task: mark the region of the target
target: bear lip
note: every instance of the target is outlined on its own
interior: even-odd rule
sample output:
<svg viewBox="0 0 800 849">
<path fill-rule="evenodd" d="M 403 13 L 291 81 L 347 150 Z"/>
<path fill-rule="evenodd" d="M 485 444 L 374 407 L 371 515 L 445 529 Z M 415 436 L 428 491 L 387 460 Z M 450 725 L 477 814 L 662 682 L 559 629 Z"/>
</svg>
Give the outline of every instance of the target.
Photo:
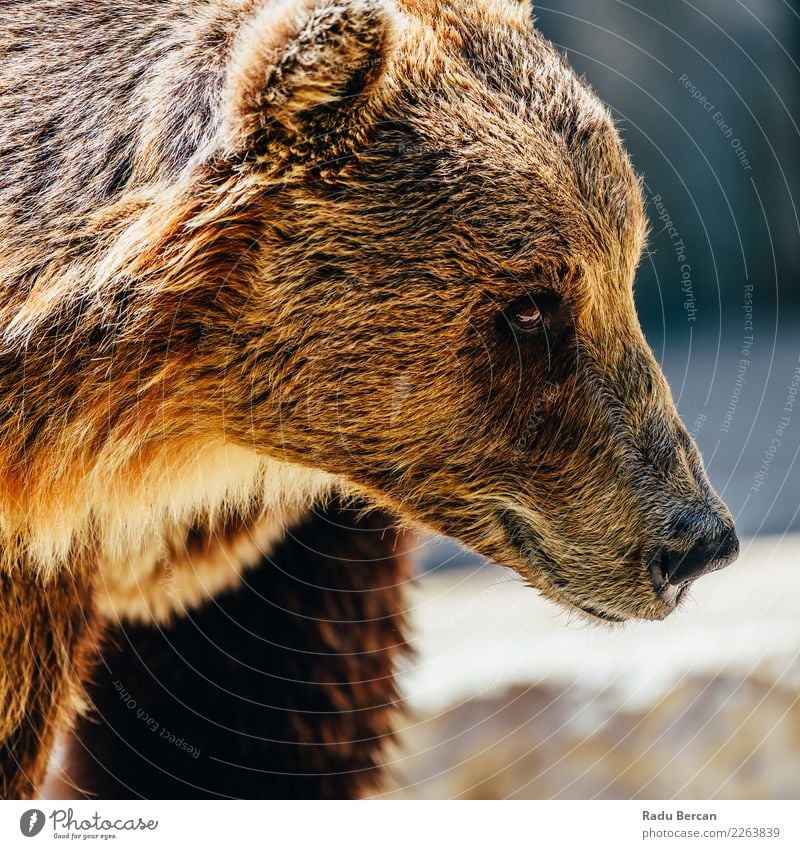
<svg viewBox="0 0 800 849">
<path fill-rule="evenodd" d="M 608 613 L 590 605 L 569 600 L 569 604 L 584 615 L 594 619 L 598 619 L 609 624 L 620 624 L 629 620 L 626 617 Z"/>
</svg>

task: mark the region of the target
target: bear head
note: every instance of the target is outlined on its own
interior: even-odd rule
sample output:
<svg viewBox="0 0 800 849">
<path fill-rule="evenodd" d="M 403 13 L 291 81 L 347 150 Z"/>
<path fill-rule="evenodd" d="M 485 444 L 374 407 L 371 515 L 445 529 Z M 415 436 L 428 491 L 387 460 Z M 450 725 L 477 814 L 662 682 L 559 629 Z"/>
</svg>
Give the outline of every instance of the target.
<svg viewBox="0 0 800 849">
<path fill-rule="evenodd" d="M 596 619 L 662 618 L 675 608 L 693 578 L 731 562 L 739 549 L 731 516 L 707 480 L 698 451 L 679 418 L 667 384 L 639 327 L 632 288 L 647 229 L 641 188 L 606 108 L 532 23 L 528 7 L 508 0 L 281 0 L 257 6 L 233 42 L 220 108 L 224 147 L 262 220 L 247 310 L 249 360 L 245 403 L 228 417 L 263 451 L 338 475 L 352 488 L 417 524 L 434 529 L 515 570 L 548 597 Z"/>
</svg>

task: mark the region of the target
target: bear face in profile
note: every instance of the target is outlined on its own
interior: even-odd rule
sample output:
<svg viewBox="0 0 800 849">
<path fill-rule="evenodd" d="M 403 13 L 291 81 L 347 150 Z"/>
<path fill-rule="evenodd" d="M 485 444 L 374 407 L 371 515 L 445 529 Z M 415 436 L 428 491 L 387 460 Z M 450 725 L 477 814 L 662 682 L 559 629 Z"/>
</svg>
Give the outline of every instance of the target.
<svg viewBox="0 0 800 849">
<path fill-rule="evenodd" d="M 631 290 L 646 231 L 641 189 L 606 109 L 530 22 L 528 8 L 503 0 L 408 0 L 393 8 L 368 0 L 338 4 L 290 1 L 265 10 L 242 35 L 227 88 L 225 128 L 232 148 L 241 150 L 256 186 L 261 180 L 265 235 L 258 269 L 266 301 L 259 301 L 258 284 L 249 309 L 264 321 L 267 345 L 287 351 L 279 379 L 267 372 L 268 392 L 257 381 L 239 414 L 253 440 L 343 477 L 372 498 L 513 568 L 551 598 L 601 619 L 660 618 L 672 611 L 691 579 L 734 558 L 737 546 L 730 515 L 712 489 L 638 324 Z"/>
<path fill-rule="evenodd" d="M 175 6 L 176 16 L 154 34 L 144 9 L 128 17 L 129 31 L 113 15 L 100 26 L 89 9 L 55 10 L 46 1 L 19 7 L 18 45 L 6 67 L 4 219 L 3 392 L 11 410 L 2 432 L 6 551 L 18 546 L 41 566 L 80 559 L 93 546 L 128 568 L 130 540 L 174 538 L 235 503 L 251 510 L 266 489 L 268 506 L 309 503 L 334 481 L 411 521 L 449 535 L 517 572 L 553 599 L 600 619 L 661 618 L 674 608 L 690 580 L 736 556 L 732 517 L 712 490 L 637 321 L 631 289 L 646 230 L 640 187 L 605 108 L 531 23 L 527 7 L 505 0 L 281 0 Z M 13 98 L 37 84 L 44 89 L 35 115 Z M 238 459 L 206 461 L 210 446 L 234 447 Z M 44 46 L 57 45 L 65 61 L 47 65 Z M 41 32 L 35 43 L 19 34 Z"/>
</svg>

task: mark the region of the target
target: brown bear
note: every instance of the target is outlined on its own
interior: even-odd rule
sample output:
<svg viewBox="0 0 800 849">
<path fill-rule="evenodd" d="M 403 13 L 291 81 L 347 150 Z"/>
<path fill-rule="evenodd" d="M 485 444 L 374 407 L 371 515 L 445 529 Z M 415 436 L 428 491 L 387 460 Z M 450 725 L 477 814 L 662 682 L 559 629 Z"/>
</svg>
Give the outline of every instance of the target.
<svg viewBox="0 0 800 849">
<path fill-rule="evenodd" d="M 675 608 L 693 579 L 732 560 L 738 549 L 731 516 L 712 489 L 637 322 L 631 285 L 647 231 L 640 187 L 605 108 L 532 25 L 527 5 L 500 0 L 14 0 L 0 19 L 0 405 L 0 796 L 29 797 L 39 793 L 57 736 L 65 742 L 62 771 L 77 793 L 116 796 L 360 796 L 375 786 L 398 699 L 392 672 L 404 648 L 402 586 L 409 574 L 399 524 L 432 528 L 513 569 L 545 595 L 595 621 L 662 618 Z"/>
</svg>

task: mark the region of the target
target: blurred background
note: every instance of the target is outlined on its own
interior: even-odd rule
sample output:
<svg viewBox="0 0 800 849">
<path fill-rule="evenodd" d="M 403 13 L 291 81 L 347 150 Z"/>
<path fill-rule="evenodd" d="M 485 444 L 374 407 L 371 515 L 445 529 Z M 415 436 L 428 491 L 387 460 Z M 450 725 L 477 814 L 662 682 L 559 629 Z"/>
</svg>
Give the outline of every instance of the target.
<svg viewBox="0 0 800 849">
<path fill-rule="evenodd" d="M 638 275 L 637 301 L 644 328 L 670 383 L 680 411 L 704 456 L 711 480 L 732 510 L 744 544 L 736 567 L 700 581 L 689 605 L 665 623 L 636 624 L 612 633 L 573 621 L 510 575 L 443 539 L 423 539 L 415 552 L 421 574 L 410 599 L 416 657 L 404 670 L 403 685 L 410 711 L 393 761 L 390 796 L 418 798 L 800 798 L 800 378 L 800 18 L 796 4 L 785 0 L 631 0 L 560 0 L 535 6 L 538 25 L 609 105 L 644 183 L 652 226 L 649 250 Z"/>
</svg>

